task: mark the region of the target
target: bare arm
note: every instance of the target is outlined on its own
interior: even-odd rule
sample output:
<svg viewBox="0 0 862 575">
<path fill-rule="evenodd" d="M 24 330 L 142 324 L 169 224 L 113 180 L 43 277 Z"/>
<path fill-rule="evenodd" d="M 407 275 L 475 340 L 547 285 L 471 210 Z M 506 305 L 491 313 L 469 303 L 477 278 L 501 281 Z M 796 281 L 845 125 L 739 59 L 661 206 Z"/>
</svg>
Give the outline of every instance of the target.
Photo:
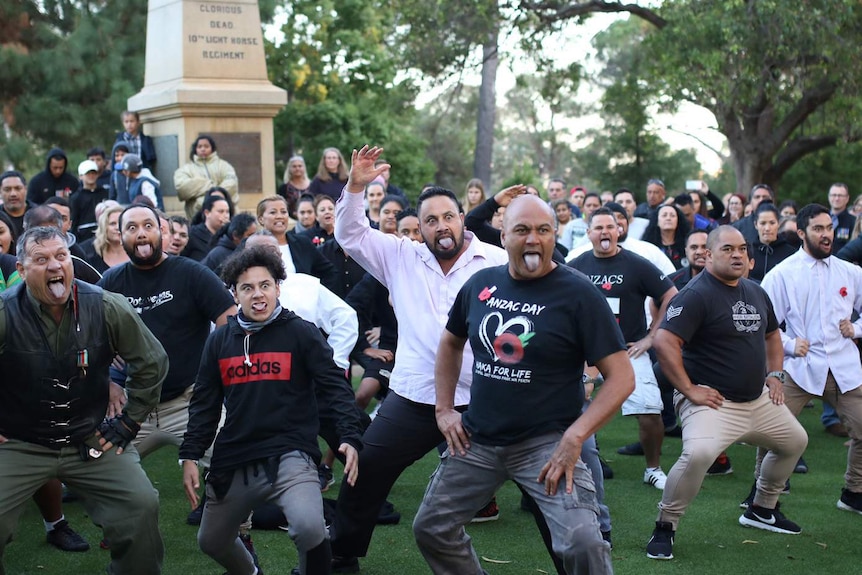
<svg viewBox="0 0 862 575">
<path fill-rule="evenodd" d="M 551 458 L 543 467 L 538 478 L 538 482 L 544 482 L 546 494 L 552 495 L 556 493 L 560 478 L 565 475 L 566 493 L 571 493 L 573 488 L 573 472 L 584 442 L 615 415 L 625 400 L 634 389 L 634 371 L 625 351 L 618 351 L 596 362 L 596 366 L 604 376 L 604 383 L 600 391 L 587 409 L 565 432 Z"/>
<path fill-rule="evenodd" d="M 632 358 L 636 358 L 647 352 L 653 345 L 654 337 L 661 323 L 661 319 L 665 316 L 668 306 L 671 300 L 678 292 L 676 287 L 672 286 L 660 297 L 660 305 L 656 306 L 654 298 L 651 299 L 650 310 L 652 315 L 652 319 L 649 331 L 646 337 L 639 341 L 627 344 L 629 347 L 628 353 Z"/>
<path fill-rule="evenodd" d="M 723 396 L 716 390 L 707 386 L 697 385 L 691 381 L 684 367 L 682 355 L 682 347 L 684 342 L 679 336 L 665 329 L 659 328 L 653 341 L 653 345 L 663 372 L 675 388 L 694 404 L 708 406 L 714 409 L 718 409 L 724 400 Z"/>
<path fill-rule="evenodd" d="M 444 436 L 451 455 L 465 455 L 469 445 L 468 435 L 461 424 L 461 414 L 454 409 L 455 394 L 463 358 L 463 351 L 467 338 L 461 338 L 444 329 L 438 348 L 437 357 L 435 363 L 436 416 L 438 427 Z"/>
<path fill-rule="evenodd" d="M 783 346 L 780 334 L 780 330 L 776 329 L 766 335 L 767 372 L 779 371 L 783 371 L 783 361 L 784 353 Z M 767 377 L 765 383 L 769 390 L 769 396 L 774 404 L 779 405 L 784 403 L 783 383 L 777 377 Z"/>
</svg>

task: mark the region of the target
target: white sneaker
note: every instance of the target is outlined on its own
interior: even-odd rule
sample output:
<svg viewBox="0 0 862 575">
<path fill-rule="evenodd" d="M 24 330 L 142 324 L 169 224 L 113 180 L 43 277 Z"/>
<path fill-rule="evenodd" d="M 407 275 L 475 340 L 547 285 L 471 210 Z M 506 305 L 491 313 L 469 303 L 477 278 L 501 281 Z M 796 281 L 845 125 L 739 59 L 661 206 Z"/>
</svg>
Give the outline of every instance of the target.
<svg viewBox="0 0 862 575">
<path fill-rule="evenodd" d="M 646 468 L 643 480 L 645 484 L 651 485 L 660 490 L 664 489 L 667 479 L 667 475 L 659 468 L 651 470 Z"/>
</svg>

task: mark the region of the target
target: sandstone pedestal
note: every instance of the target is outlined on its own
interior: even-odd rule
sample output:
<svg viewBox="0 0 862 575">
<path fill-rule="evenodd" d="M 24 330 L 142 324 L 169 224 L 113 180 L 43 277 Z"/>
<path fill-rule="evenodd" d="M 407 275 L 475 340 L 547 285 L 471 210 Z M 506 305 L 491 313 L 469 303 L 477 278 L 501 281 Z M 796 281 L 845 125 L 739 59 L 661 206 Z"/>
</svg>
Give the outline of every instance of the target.
<svg viewBox="0 0 862 575">
<path fill-rule="evenodd" d="M 274 194 L 277 186 L 274 171 L 273 118 L 287 102 L 286 92 L 270 83 L 267 78 L 259 12 L 257 0 L 203 1 L 181 0 L 149 0 L 146 52 L 145 87 L 128 101 L 129 109 L 140 113 L 146 134 L 154 139 L 158 160 L 156 172 L 168 212 L 182 213 L 182 202 L 177 200 L 173 184 L 173 172 L 189 160 L 190 147 L 199 134 L 209 134 L 215 139 L 220 157 L 233 165 L 238 175 L 240 195 L 239 209 L 252 211 L 262 197 Z"/>
</svg>

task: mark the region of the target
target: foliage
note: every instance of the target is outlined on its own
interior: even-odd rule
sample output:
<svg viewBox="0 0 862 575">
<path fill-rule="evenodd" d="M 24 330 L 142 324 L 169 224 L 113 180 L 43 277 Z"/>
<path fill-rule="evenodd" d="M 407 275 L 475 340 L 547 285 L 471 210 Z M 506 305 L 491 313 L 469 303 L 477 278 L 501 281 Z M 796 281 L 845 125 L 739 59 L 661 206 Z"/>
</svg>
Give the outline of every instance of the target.
<svg viewBox="0 0 862 575">
<path fill-rule="evenodd" d="M 643 75 L 669 109 L 686 100 L 703 106 L 715 114 L 720 131 L 727 136 L 737 175 L 737 189 L 745 191 L 758 181 L 776 185 L 791 166 L 806 155 L 841 142 L 858 141 L 861 110 L 856 96 L 862 86 L 862 71 L 857 64 L 858 45 L 862 37 L 862 6 L 854 0 L 807 0 L 803 2 L 781 2 L 777 0 L 674 0 L 663 3 L 658 12 L 670 23 L 659 32 L 649 34 L 643 46 L 645 57 Z"/>
<path fill-rule="evenodd" d="M 789 170 L 784 178 L 778 200 L 794 199 L 800 206 L 814 202 L 828 206 L 827 194 L 830 186 L 836 182 L 843 182 L 848 184 L 851 196 L 851 206 L 862 192 L 862 188 L 859 184 L 862 180 L 862 146 L 855 144 L 844 145 L 840 145 L 819 151 L 802 159 Z"/>
<path fill-rule="evenodd" d="M 302 153 L 313 176 L 323 149 L 336 146 L 348 158 L 350 150 L 364 143 L 380 144 L 386 148 L 386 158 L 392 165 L 392 181 L 416 196 L 422 182 L 430 178 L 433 168 L 424 156 L 424 143 L 413 133 L 404 129 L 413 119 L 416 88 L 409 79 L 399 77 L 398 45 L 395 32 L 394 8 L 384 2 L 298 0 L 284 7 L 285 22 L 281 29 L 284 40 L 277 45 L 267 41 L 266 47 L 269 75 L 273 83 L 287 90 L 289 104 L 275 119 L 276 155 L 282 162 L 295 153 Z"/>
<path fill-rule="evenodd" d="M 143 84 L 146 20 L 146 11 L 134 0 L 109 0 L 80 3 L 67 1 L 0 0 L 4 43 L 0 50 L 0 66 L 3 76 L 0 86 L 0 98 L 11 137 L 3 143 L 0 160 L 24 167 L 42 169 L 44 161 L 39 150 L 58 145 L 70 152 L 82 153 L 92 146 L 109 147 L 121 125 L 118 114 L 126 108 L 126 100 Z"/>
<path fill-rule="evenodd" d="M 459 195 L 465 191 L 466 184 L 472 177 L 472 156 L 475 143 L 475 131 L 474 126 L 478 105 L 478 88 L 458 84 L 449 90 L 445 91 L 418 111 L 411 131 L 416 133 L 426 144 L 424 155 L 436 169 L 427 180 L 452 190 Z"/>
<path fill-rule="evenodd" d="M 593 80 L 604 89 L 599 113 L 603 121 L 603 127 L 589 131 L 585 138 L 593 142 L 576 153 L 577 163 L 586 184 L 593 190 L 615 190 L 622 187 L 631 189 L 644 201 L 642 193 L 649 178 L 661 178 L 671 194 L 684 191 L 684 180 L 696 178 L 702 171 L 693 151 L 674 151 L 656 134 L 652 119 L 656 102 L 654 93 L 643 74 L 646 56 L 641 48 L 642 39 L 652 27 L 638 19 L 631 18 L 616 23 L 595 38 L 594 43 L 602 70 Z"/>
<path fill-rule="evenodd" d="M 575 100 L 581 77 L 581 68 L 576 63 L 564 69 L 544 68 L 540 73 L 517 76 L 515 85 L 506 95 L 505 105 L 500 111 L 501 137 L 497 139 L 496 168 L 498 179 L 507 179 L 511 175 L 505 170 L 510 166 L 529 164 L 532 172 L 544 179 L 555 177 L 570 179 L 574 176 L 570 124 L 565 121 L 581 116 L 585 109 Z"/>
</svg>

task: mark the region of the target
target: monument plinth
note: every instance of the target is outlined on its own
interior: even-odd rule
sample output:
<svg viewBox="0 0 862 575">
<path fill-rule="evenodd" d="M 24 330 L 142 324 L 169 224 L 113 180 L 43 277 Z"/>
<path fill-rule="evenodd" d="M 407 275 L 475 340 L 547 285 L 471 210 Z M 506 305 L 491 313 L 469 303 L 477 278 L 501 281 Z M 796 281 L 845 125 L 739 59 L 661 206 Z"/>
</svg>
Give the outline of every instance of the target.
<svg viewBox="0 0 862 575">
<path fill-rule="evenodd" d="M 145 126 L 145 133 L 153 137 L 158 157 L 156 176 L 161 181 L 166 207 L 169 211 L 181 213 L 184 205 L 177 199 L 173 184 L 173 172 L 188 161 L 191 144 L 202 133 L 212 135 L 218 146 L 219 156 L 235 167 L 239 181 L 240 209 L 252 211 L 261 197 L 273 194 L 275 190 L 273 126 L 272 119 L 287 102 L 286 92 L 270 83 L 267 78 L 261 25 L 257 0 L 203 1 L 181 0 L 149 0 L 147 28 L 145 85 L 139 93 L 129 99 L 129 110 L 138 111 Z"/>
</svg>

